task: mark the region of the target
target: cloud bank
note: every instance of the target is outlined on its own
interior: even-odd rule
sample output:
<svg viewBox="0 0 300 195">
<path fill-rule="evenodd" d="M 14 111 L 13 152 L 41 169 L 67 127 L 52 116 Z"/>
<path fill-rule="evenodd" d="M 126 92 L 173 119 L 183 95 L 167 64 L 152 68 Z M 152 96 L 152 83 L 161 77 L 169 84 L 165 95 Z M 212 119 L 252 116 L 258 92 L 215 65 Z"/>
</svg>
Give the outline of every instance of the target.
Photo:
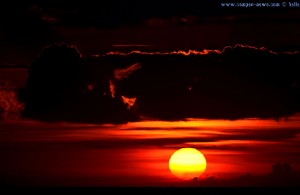
<svg viewBox="0 0 300 195">
<path fill-rule="evenodd" d="M 188 118 L 217 118 L 234 120 L 241 118 L 272 118 L 276 119 L 289 116 L 299 111 L 300 88 L 299 83 L 300 76 L 297 71 L 300 60 L 300 52 L 278 52 L 252 46 L 239 45 L 226 47 L 221 50 L 186 51 L 160 52 L 151 53 L 136 51 L 126 53 L 110 52 L 101 55 L 86 57 L 81 56 L 76 48 L 63 44 L 54 44 L 44 50 L 41 54 L 33 63 L 29 70 L 29 75 L 25 89 L 25 111 L 24 115 L 29 117 L 54 118 L 61 120 L 66 120 L 103 122 L 132 121 L 139 120 L 143 117 L 162 120 L 184 120 Z"/>
</svg>

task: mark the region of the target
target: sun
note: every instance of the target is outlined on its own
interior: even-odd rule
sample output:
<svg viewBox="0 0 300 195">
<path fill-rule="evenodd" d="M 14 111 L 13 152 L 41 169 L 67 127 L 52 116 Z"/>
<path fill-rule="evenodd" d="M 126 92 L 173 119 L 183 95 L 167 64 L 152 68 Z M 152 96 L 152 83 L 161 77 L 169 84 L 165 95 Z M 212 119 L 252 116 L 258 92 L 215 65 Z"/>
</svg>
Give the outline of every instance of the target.
<svg viewBox="0 0 300 195">
<path fill-rule="evenodd" d="M 169 161 L 169 168 L 172 174 L 181 179 L 188 180 L 192 179 L 197 178 L 202 174 L 205 172 L 207 164 L 204 156 L 201 152 L 194 148 L 181 148 L 173 153 Z"/>
</svg>

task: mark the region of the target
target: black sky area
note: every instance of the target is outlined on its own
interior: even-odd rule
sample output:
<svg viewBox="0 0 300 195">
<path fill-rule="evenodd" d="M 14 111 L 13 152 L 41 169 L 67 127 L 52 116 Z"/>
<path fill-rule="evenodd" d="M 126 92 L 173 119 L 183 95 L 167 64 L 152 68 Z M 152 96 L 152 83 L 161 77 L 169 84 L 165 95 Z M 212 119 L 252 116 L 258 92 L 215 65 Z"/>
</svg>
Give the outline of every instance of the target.
<svg viewBox="0 0 300 195">
<path fill-rule="evenodd" d="M 114 22 L 122 24 L 125 23 L 135 23 L 132 21 L 137 21 L 153 17 L 167 17 L 192 15 L 199 16 L 219 16 L 241 14 L 250 13 L 248 14 L 276 13 L 280 12 L 283 13 L 287 11 L 286 9 L 272 9 L 250 8 L 244 9 L 234 8 L 224 9 L 220 6 L 220 2 L 229 2 L 227 1 L 203 0 L 202 1 L 188 0 L 163 1 L 155 0 L 137 1 L 139 0 L 126 0 L 96 1 L 92 0 L 80 1 L 69 1 L 51 0 L 21 1 L 11 0 L 13 1 L 8 1 L 2 4 L 1 8 L 2 14 L 22 14 L 28 11 L 34 7 L 38 7 L 44 11 L 65 20 L 66 23 L 71 22 L 75 25 L 87 25 L 92 24 L 94 25 L 101 24 L 101 20 L 97 19 L 109 19 L 105 22 Z M 234 3 L 239 1 L 230 1 Z M 81 23 L 83 22 L 89 22 L 87 23 Z"/>
<path fill-rule="evenodd" d="M 300 19 L 299 8 L 225 8 L 219 5 L 221 1 L 207 0 L 202 1 L 188 0 L 167 1 L 149 0 L 143 1 L 131 0 L 93 1 L 95 0 L 77 1 L 43 0 L 27 1 L 14 0 L 1 2 L 0 13 L 0 64 L 8 64 L 29 65 L 44 47 L 55 42 L 66 42 L 76 45 L 84 55 L 89 55 L 94 53 L 120 49 L 111 46 L 120 44 L 153 45 L 142 49 L 155 50 L 187 50 L 192 49 L 201 50 L 205 48 L 212 49 L 221 49 L 227 45 L 244 44 L 261 47 L 266 47 L 273 50 L 298 50 L 300 42 L 298 38 L 299 30 L 298 24 Z M 13 57 L 18 54 L 18 58 Z"/>
<path fill-rule="evenodd" d="M 168 2 L 170 1 L 148 0 L 144 1 L 130 0 L 92 1 L 94 0 L 78 1 L 61 1 L 57 0 L 29 1 L 18 1 L 14 0 L 12 1 L 3 2 L 0 9 L 1 11 L 1 22 L 9 26 L 10 25 L 16 26 L 21 25 L 21 21 L 26 19 L 28 23 L 33 22 L 37 22 L 34 17 L 40 17 L 56 19 L 57 24 L 61 25 L 87 27 L 87 26 L 91 26 L 103 28 L 113 28 L 125 25 L 133 26 L 141 24 L 145 20 L 152 18 L 165 18 L 195 16 L 202 18 L 211 17 L 221 17 L 243 15 L 247 14 L 251 16 L 265 16 L 269 14 L 286 14 L 292 10 L 288 8 L 223 8 L 220 4 L 221 1 L 207 0 L 201 1 L 189 0 Z M 42 27 L 41 24 L 36 23 L 37 26 Z"/>
<path fill-rule="evenodd" d="M 286 14 L 292 10 L 288 8 L 223 8 L 220 4 L 221 1 L 209 0 L 200 1 L 190 0 L 171 1 L 148 0 L 144 1 L 130 0 L 92 1 L 94 0 L 78 1 L 62 1 L 58 0 L 28 1 L 18 1 L 14 0 L 2 3 L 0 10 L 1 12 L 1 19 L 4 24 L 2 27 L 25 25 L 24 20 L 27 20 L 28 24 L 36 25 L 37 29 L 43 27 L 42 23 L 38 24 L 36 20 L 40 17 L 46 22 L 46 18 L 51 19 L 47 22 L 55 21 L 56 25 L 69 26 L 108 28 L 116 28 L 124 25 L 133 26 L 140 25 L 146 20 L 152 18 L 159 18 L 166 19 L 176 17 L 197 16 L 195 17 L 203 18 L 212 17 L 210 18 L 243 15 L 247 14 L 253 18 L 251 20 L 262 20 L 252 17 L 255 16 L 265 16 L 271 14 Z M 276 22 L 271 20 L 268 22 Z"/>
</svg>

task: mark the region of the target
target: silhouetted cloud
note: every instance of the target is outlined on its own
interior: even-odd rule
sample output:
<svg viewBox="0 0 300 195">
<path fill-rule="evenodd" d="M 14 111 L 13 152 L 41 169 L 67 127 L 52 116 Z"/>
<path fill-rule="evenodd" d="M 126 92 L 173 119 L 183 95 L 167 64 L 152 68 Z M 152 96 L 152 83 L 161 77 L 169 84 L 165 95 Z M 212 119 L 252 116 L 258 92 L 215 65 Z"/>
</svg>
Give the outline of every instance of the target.
<svg viewBox="0 0 300 195">
<path fill-rule="evenodd" d="M 266 174 L 255 174 L 247 173 L 235 178 L 226 179 L 222 178 L 218 178 L 211 176 L 209 176 L 203 180 L 199 181 L 199 186 L 209 186 L 214 187 L 218 186 L 218 187 L 222 186 L 233 187 L 285 187 L 298 187 L 300 183 L 299 184 L 300 173 L 298 172 L 292 172 L 290 168 L 290 164 L 288 163 L 276 163 L 271 166 L 273 170 L 270 174 L 264 175 Z M 279 170 L 274 171 L 274 166 Z"/>
<path fill-rule="evenodd" d="M 130 121 L 136 117 L 129 111 L 123 102 L 121 96 L 115 93 L 114 88 L 109 76 L 101 73 L 94 75 L 93 68 L 93 64 L 83 64 L 81 55 L 75 47 L 64 44 L 54 44 L 44 49 L 38 58 L 33 63 L 29 70 L 27 83 L 24 92 L 24 97 L 25 107 L 24 116 L 44 120 L 51 120 L 102 123 L 116 123 Z"/>
<path fill-rule="evenodd" d="M 25 113 L 35 110 L 38 117 L 42 115 L 37 113 L 59 113 L 63 115 L 54 115 L 58 118 L 80 113 L 77 117 L 96 118 L 100 121 L 103 115 L 99 110 L 104 109 L 107 114 L 106 118 L 117 116 L 126 118 L 126 113 L 130 111 L 131 115 L 140 116 L 125 120 L 138 120 L 142 116 L 158 119 L 169 120 L 183 120 L 187 118 L 214 118 L 233 119 L 257 117 L 262 118 L 272 118 L 276 119 L 289 116 L 299 111 L 300 90 L 299 85 L 299 75 L 296 70 L 300 59 L 300 52 L 276 52 L 263 47 L 259 48 L 245 45 L 228 46 L 220 50 L 157 52 L 151 53 L 136 51 L 126 53 L 114 52 L 109 52 L 105 54 L 91 57 L 82 57 L 76 49 L 65 45 L 54 45 L 44 50 L 31 66 L 26 89 L 28 94 L 26 101 Z M 127 108 L 134 104 L 134 109 Z"/>
<path fill-rule="evenodd" d="M 300 83 L 295 68 L 299 60 L 299 54 L 297 51 L 293 52 L 277 52 L 269 50 L 266 48 L 258 48 L 251 46 L 237 45 L 233 47 L 229 45 L 222 50 L 185 51 L 163 52 L 148 52 L 134 51 L 126 53 L 116 52 L 110 52 L 100 58 L 111 60 L 117 65 L 119 60 L 124 63 L 135 62 L 139 62 L 142 68 L 138 70 L 131 76 L 118 84 L 117 88 L 121 93 L 130 97 L 139 97 L 137 102 L 138 112 L 142 114 L 157 118 L 171 120 L 177 119 L 202 117 L 207 118 L 223 118 L 234 119 L 242 117 L 271 117 L 276 118 L 289 115 L 295 112 L 299 109 L 299 103 L 297 100 L 299 96 L 299 88 L 296 83 Z"/>
</svg>

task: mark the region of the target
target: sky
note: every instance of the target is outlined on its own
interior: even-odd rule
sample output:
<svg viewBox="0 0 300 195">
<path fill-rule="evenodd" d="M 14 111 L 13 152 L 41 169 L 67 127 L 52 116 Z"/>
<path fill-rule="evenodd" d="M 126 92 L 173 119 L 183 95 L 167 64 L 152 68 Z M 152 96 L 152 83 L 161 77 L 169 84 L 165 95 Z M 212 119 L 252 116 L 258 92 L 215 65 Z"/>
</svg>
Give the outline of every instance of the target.
<svg viewBox="0 0 300 195">
<path fill-rule="evenodd" d="M 63 123 L 50 123 L 31 121 L 25 121 L 1 123 L 1 147 L 6 149 L 1 150 L 2 161 L 0 169 L 3 176 L 1 182 L 9 186 L 93 186 L 123 187 L 127 186 L 140 187 L 153 186 L 168 187 L 235 186 L 297 186 L 299 182 L 300 161 L 299 157 L 299 116 L 295 116 L 286 121 L 277 122 L 273 120 L 245 119 L 236 121 L 191 119 L 187 121 L 176 122 L 158 121 L 147 121 L 116 125 L 94 125 Z M 171 174 L 167 163 L 172 155 L 178 148 L 189 147 L 195 148 L 202 152 L 208 163 L 205 173 L 199 177 L 198 181 L 180 179 Z M 280 172 L 271 167 L 277 164 L 286 163 L 292 168 L 291 172 L 287 171 Z"/>
<path fill-rule="evenodd" d="M 177 1 L 151 0 L 138 1 L 132 0 L 92 1 L 31 0 L 25 1 L 12 0 L 1 3 L 0 10 L 0 182 L 7 186 L 164 186 L 192 187 L 221 186 L 299 186 L 300 168 L 299 149 L 300 117 L 300 85 L 298 68 L 300 61 L 300 6 L 292 7 L 291 2 L 276 1 L 278 7 L 257 7 L 261 1 L 253 1 L 252 7 L 225 7 L 221 1 L 209 0 L 198 1 L 194 0 Z M 207 160 L 207 170 L 195 180 L 183 180 L 172 175 L 168 166 L 169 159 L 177 149 L 191 147 L 200 150 Z"/>
<path fill-rule="evenodd" d="M 248 8 L 225 8 L 220 5 L 220 1 L 174 1 L 170 3 L 155 0 L 142 2 L 133 0 L 123 1 L 119 0 L 103 2 L 97 1 L 84 1 L 76 3 L 71 1 L 14 1 L 2 3 L 1 10 L 1 59 L 0 64 L 6 64 L 29 65 L 45 46 L 57 42 L 65 41 L 71 44 L 75 44 L 84 55 L 88 55 L 106 52 L 110 50 L 130 50 L 134 49 L 145 50 L 183 50 L 194 49 L 198 50 L 207 49 L 221 49 L 225 46 L 238 44 L 244 44 L 278 50 L 294 50 L 298 48 L 298 31 L 297 23 L 299 19 L 299 13 L 297 8 L 260 8 L 256 7 Z M 18 54 L 19 58 L 13 58 L 14 54 Z"/>
</svg>

